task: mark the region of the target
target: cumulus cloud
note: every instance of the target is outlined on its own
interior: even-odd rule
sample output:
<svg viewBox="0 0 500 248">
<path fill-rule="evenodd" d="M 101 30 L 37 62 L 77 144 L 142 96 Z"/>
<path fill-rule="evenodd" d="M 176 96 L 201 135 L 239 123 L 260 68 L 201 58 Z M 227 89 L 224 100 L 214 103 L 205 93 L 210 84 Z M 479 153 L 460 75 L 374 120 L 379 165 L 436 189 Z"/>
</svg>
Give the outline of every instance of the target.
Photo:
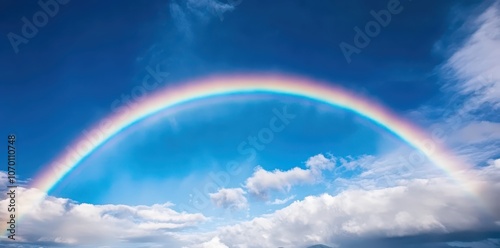
<svg viewBox="0 0 500 248">
<path fill-rule="evenodd" d="M 245 196 L 246 192 L 240 188 L 222 188 L 218 192 L 209 194 L 212 203 L 221 208 L 232 209 L 244 209 L 248 208 L 248 204 L 247 200 Z"/>
<path fill-rule="evenodd" d="M 15 212 L 22 215 L 22 219 L 17 219 L 22 230 L 16 236 L 16 240 L 28 243 L 43 243 L 49 245 L 73 244 L 86 245 L 97 245 L 114 244 L 122 242 L 125 244 L 158 241 L 177 247 L 180 241 L 178 231 L 188 228 L 194 228 L 201 223 L 206 222 L 208 218 L 198 213 L 194 214 L 174 211 L 172 203 L 157 204 L 151 206 L 103 205 L 98 205 L 79 203 L 67 199 L 48 196 L 37 189 L 18 187 L 16 191 L 19 205 Z M 0 210 L 1 224 L 6 222 L 8 199 L 1 199 L 0 204 Z"/>
<path fill-rule="evenodd" d="M 480 192 L 475 192 L 474 196 L 469 195 L 464 188 L 448 178 L 418 179 L 401 181 L 399 186 L 373 190 L 348 190 L 336 195 L 325 194 L 318 196 L 309 196 L 269 215 L 259 217 L 249 221 L 219 229 L 217 235 L 222 243 L 236 247 L 305 247 L 309 245 L 321 243 L 334 246 L 346 244 L 350 240 L 411 236 L 429 234 L 442 235 L 470 231 L 488 231 L 500 233 L 500 227 L 497 223 L 500 219 L 500 201 L 494 196 L 500 194 L 500 171 L 495 165 L 469 172 L 477 174 L 478 181 L 471 182 L 480 186 Z"/>
<path fill-rule="evenodd" d="M 297 167 L 284 171 L 277 169 L 269 172 L 261 167 L 257 167 L 252 175 L 245 181 L 245 188 L 252 194 L 264 198 L 268 198 L 269 191 L 274 190 L 284 192 L 288 192 L 294 185 L 303 184 L 312 184 L 320 182 L 323 170 L 330 170 L 334 168 L 336 160 L 335 158 L 326 158 L 324 155 L 320 154 L 307 159 L 306 163 L 307 169 L 304 169 Z"/>
<path fill-rule="evenodd" d="M 490 162 L 489 165 L 497 168 L 500 169 L 500 159 L 498 159 L 489 161 Z"/>
<path fill-rule="evenodd" d="M 323 170 L 332 170 L 335 166 L 336 158 L 332 157 L 328 158 L 326 157 L 322 154 L 319 154 L 309 158 L 306 162 L 306 166 L 315 172 L 319 172 Z"/>
<path fill-rule="evenodd" d="M 178 232 L 186 228 L 192 228 L 207 220 L 203 215 L 182 213 L 171 210 L 171 203 L 149 206 L 102 205 L 81 204 L 65 199 L 48 197 L 29 212 L 25 212 L 22 237 L 23 242 L 54 245 L 109 245 L 113 247 L 142 243 L 156 244 L 160 247 L 249 247 L 280 247 L 301 248 L 320 243 L 332 246 L 349 247 L 350 242 L 366 241 L 365 246 L 372 243 L 371 239 L 385 239 L 411 237 L 418 235 L 443 235 L 444 241 L 462 241 L 457 239 L 446 240 L 446 235 L 471 231 L 500 233 L 500 202 L 497 197 L 500 193 L 500 159 L 490 161 L 489 166 L 469 171 L 477 180 L 471 183 L 478 185 L 474 196 L 467 194 L 462 186 L 458 185 L 450 178 L 440 177 L 421 179 L 400 180 L 398 186 L 378 189 L 354 189 L 346 190 L 336 195 L 328 193 L 316 196 L 309 196 L 271 214 L 265 215 L 237 224 L 222 227 L 211 233 L 196 232 L 189 234 Z M 244 196 L 243 189 L 224 189 L 217 192 L 222 204 L 229 199 L 237 198 L 229 195 Z M 30 202 L 42 193 L 34 189 L 22 189 L 19 195 L 24 202 Z M 6 200 L 1 200 L 0 211 L 6 210 Z M 380 245 L 372 247 L 405 247 Z"/>
<path fill-rule="evenodd" d="M 229 248 L 228 246 L 222 243 L 221 242 L 219 237 L 215 237 L 210 240 L 201 244 L 197 245 L 196 245 L 192 248 Z M 185 248 L 187 248 L 186 246 Z"/>
<path fill-rule="evenodd" d="M 313 175 L 310 170 L 303 169 L 296 167 L 287 171 L 282 171 L 277 169 L 273 171 L 267 171 L 261 167 L 257 167 L 252 176 L 246 180 L 245 186 L 248 190 L 251 193 L 258 196 L 266 197 L 269 190 L 289 191 L 292 186 L 301 183 L 314 183 L 315 179 Z"/>
</svg>

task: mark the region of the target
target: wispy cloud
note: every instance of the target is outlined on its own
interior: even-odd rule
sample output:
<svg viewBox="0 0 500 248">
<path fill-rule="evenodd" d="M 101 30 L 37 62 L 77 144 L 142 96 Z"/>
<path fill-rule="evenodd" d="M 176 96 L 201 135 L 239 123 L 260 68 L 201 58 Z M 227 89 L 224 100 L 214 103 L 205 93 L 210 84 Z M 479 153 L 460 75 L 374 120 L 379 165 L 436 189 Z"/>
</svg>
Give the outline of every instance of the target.
<svg viewBox="0 0 500 248">
<path fill-rule="evenodd" d="M 431 131 L 440 130 L 445 138 L 444 142 L 449 146 L 463 159 L 473 164 L 480 164 L 500 155 L 497 148 L 500 141 L 500 124 L 496 113 L 500 107 L 500 64 L 497 60 L 500 56 L 500 1 L 492 1 L 491 5 L 486 7 L 483 13 L 466 21 L 467 38 L 460 44 L 447 44 L 453 51 L 442 67 L 440 68 L 447 82 L 444 86 L 444 93 L 447 103 L 440 112 L 441 117 Z M 464 30 L 459 30 L 459 34 L 463 35 Z M 423 112 L 434 112 L 429 109 Z"/>
<path fill-rule="evenodd" d="M 205 25 L 213 19 L 216 18 L 223 22 L 224 18 L 224 13 L 235 10 L 235 7 L 241 3 L 241 0 L 237 0 L 225 2 L 214 0 L 188 0 L 186 1 L 172 1 L 169 6 L 171 16 L 179 32 L 183 33 L 186 37 L 190 39 L 194 37 L 194 33 L 193 28 L 199 24 Z"/>
<path fill-rule="evenodd" d="M 465 141 L 469 144 L 478 144 L 486 142 L 496 141 L 500 141 L 500 123 L 487 121 L 473 121 L 462 128 L 455 133 L 456 135 L 450 138 L 450 142 L 456 141 L 458 143 L 462 143 Z"/>
<path fill-rule="evenodd" d="M 223 22 L 223 16 L 226 12 L 234 10 L 236 6 L 240 4 L 242 0 L 224 2 L 216 0 L 187 0 L 187 6 L 190 11 L 204 21 L 208 21 L 210 18 L 217 17 Z"/>
<path fill-rule="evenodd" d="M 188 13 L 178 4 L 174 1 L 170 4 L 169 8 L 172 18 L 178 31 L 184 34 L 189 38 L 193 37 L 192 36 L 191 24 L 189 18 Z"/>
<path fill-rule="evenodd" d="M 271 202 L 268 202 L 268 204 L 273 205 L 282 205 L 287 203 L 296 198 L 296 195 L 293 195 L 286 198 L 282 199 L 276 199 Z"/>
<path fill-rule="evenodd" d="M 447 87 L 469 97 L 466 111 L 473 111 L 486 104 L 496 109 L 500 108 L 500 63 L 497 62 L 500 55 L 500 1 L 495 1 L 488 9 L 477 18 L 469 22 L 470 29 L 472 33 L 465 43 L 458 48 L 451 56 L 443 68 L 446 73 L 451 73 L 455 78 Z"/>
</svg>

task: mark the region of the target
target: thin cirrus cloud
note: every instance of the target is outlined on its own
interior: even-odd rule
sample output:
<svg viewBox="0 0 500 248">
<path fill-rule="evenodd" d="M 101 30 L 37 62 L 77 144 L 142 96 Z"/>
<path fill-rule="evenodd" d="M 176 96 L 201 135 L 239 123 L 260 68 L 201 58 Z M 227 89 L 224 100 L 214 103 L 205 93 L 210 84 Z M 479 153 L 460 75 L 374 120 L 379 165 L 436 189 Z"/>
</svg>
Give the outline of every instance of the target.
<svg viewBox="0 0 500 248">
<path fill-rule="evenodd" d="M 178 31 L 186 36 L 187 38 L 192 39 L 194 35 L 193 32 L 193 27 L 198 24 L 205 24 L 214 18 L 217 18 L 222 21 L 225 13 L 234 10 L 241 0 L 229 1 L 226 3 L 215 0 L 188 0 L 186 1 L 172 1 L 169 5 L 169 9 L 171 17 Z"/>
<path fill-rule="evenodd" d="M 497 60 L 500 56 L 500 1 L 494 1 L 481 15 L 465 23 L 470 34 L 466 40 L 451 54 L 441 69 L 449 81 L 444 87 L 446 93 L 454 99 L 444 112 L 446 116 L 443 121 L 445 124 L 444 128 L 447 137 L 448 145 L 452 146 L 457 154 L 471 163 L 476 164 L 484 163 L 499 155 L 497 148 L 500 141 L 500 124 L 496 113 L 500 107 L 500 64 Z"/>
<path fill-rule="evenodd" d="M 292 195 L 292 196 L 287 197 L 283 199 L 276 199 L 271 202 L 268 202 L 268 204 L 273 205 L 282 205 L 287 203 L 295 199 L 296 197 L 296 195 Z"/>
<path fill-rule="evenodd" d="M 454 41 L 445 45 L 442 40 L 437 43 L 442 47 L 447 47 L 450 53 L 441 67 L 437 67 L 445 81 L 442 88 L 445 104 L 437 106 L 423 106 L 414 112 L 417 118 L 428 120 L 430 127 L 428 131 L 434 133 L 440 133 L 441 138 L 440 142 L 452 148 L 461 159 L 471 164 L 483 164 L 492 159 L 497 158 L 499 154 L 497 148 L 500 141 L 498 116 L 497 112 L 500 105 L 500 64 L 497 60 L 500 56 L 500 2 L 491 0 L 492 4 L 485 6 L 484 10 L 479 16 L 465 21 L 464 28 L 451 33 L 460 37 L 467 37 L 459 42 Z"/>
<path fill-rule="evenodd" d="M 468 23 L 473 31 L 469 37 L 447 61 L 443 68 L 444 71 L 453 75 L 456 79 L 449 87 L 454 90 L 463 95 L 473 95 L 467 100 L 472 102 L 466 105 L 469 108 L 465 111 L 473 111 L 485 104 L 496 109 L 500 108 L 500 63 L 497 62 L 500 55 L 500 2 L 496 1 L 488 8 L 476 19 Z"/>
<path fill-rule="evenodd" d="M 460 143 L 466 141 L 470 144 L 478 144 L 491 141 L 500 140 L 500 123 L 496 122 L 486 121 L 474 121 L 457 131 L 457 136 L 451 138 Z"/>
</svg>

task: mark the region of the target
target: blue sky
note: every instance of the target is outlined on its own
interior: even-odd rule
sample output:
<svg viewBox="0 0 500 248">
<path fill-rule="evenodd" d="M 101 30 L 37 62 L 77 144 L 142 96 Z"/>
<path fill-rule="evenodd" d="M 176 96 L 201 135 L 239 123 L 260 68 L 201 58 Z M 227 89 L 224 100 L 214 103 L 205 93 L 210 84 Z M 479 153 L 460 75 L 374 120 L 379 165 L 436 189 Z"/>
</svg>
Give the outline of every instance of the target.
<svg viewBox="0 0 500 248">
<path fill-rule="evenodd" d="M 439 144 L 447 147 L 461 160 L 471 165 L 465 173 L 470 176 L 485 207 L 470 200 L 462 188 L 427 160 L 415 162 L 410 159 L 416 151 L 386 130 L 351 112 L 304 99 L 266 94 L 207 100 L 145 119 L 117 135 L 94 152 L 56 186 L 44 200 L 28 213 L 19 228 L 19 240 L 0 239 L 2 245 L 82 247 L 86 246 L 131 247 L 306 247 L 317 244 L 339 247 L 371 245 L 378 247 L 497 247 L 500 243 L 500 203 L 495 196 L 500 192 L 500 120 L 497 113 L 500 107 L 500 79 L 498 57 L 500 53 L 500 2 L 387 0 L 389 1 L 221 0 L 86 1 L 40 0 L 50 4 L 52 13 L 31 37 L 26 37 L 23 18 L 30 20 L 47 9 L 37 2 L 4 1 L 0 5 L 0 55 L 1 129 L 3 134 L 14 133 L 17 137 L 17 172 L 20 179 L 29 182 L 96 123 L 128 104 L 140 104 L 141 99 L 132 96 L 147 76 L 160 82 L 146 94 L 208 76 L 241 73 L 298 75 L 325 81 L 377 101 L 431 135 L 438 129 L 445 134 Z M 284 108 L 295 117 L 262 148 L 245 147 L 255 155 L 242 154 L 239 145 L 260 132 Z M 356 30 L 376 21 L 372 13 L 392 13 L 390 21 L 356 53 L 346 56 L 340 44 L 356 45 Z M 31 202 L 43 193 L 25 184 L 18 193 L 24 202 Z M 229 162 L 238 164 L 242 170 L 223 183 L 217 183 Z M 2 197 L 0 214 L 6 217 L 7 199 Z M 7 185 L 4 168 L 1 172 L 2 185 Z M 14 41 L 13 37 L 24 36 L 25 42 Z M 77 227 L 82 223 L 96 232 Z"/>
</svg>

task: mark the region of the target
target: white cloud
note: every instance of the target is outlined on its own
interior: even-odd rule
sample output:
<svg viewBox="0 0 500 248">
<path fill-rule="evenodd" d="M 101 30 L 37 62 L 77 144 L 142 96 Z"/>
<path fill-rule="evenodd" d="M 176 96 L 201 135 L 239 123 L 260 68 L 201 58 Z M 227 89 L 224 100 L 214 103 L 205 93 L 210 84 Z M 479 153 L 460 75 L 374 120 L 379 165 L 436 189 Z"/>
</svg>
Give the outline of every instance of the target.
<svg viewBox="0 0 500 248">
<path fill-rule="evenodd" d="M 354 189 L 345 190 L 336 195 L 326 193 L 318 196 L 309 196 L 269 215 L 265 215 L 238 224 L 226 226 L 209 233 L 198 231 L 183 233 L 182 228 L 192 228 L 209 219 L 200 214 L 179 213 L 171 209 L 172 203 L 149 206 L 103 205 L 79 204 L 62 198 L 48 197 L 31 212 L 25 215 L 22 234 L 24 241 L 82 245 L 107 245 L 117 247 L 144 242 L 161 247 L 248 247 L 277 247 L 302 248 L 312 244 L 323 243 L 331 245 L 341 244 L 350 240 L 361 240 L 368 237 L 401 237 L 429 233 L 439 234 L 488 228 L 500 222 L 500 216 L 487 216 L 479 205 L 480 201 L 464 193 L 464 189 L 448 178 L 435 177 L 431 179 L 415 179 L 399 180 L 398 185 L 394 187 L 362 190 Z M 481 191 L 477 193 L 493 213 L 500 213 L 500 202 L 496 196 L 500 193 L 500 168 L 498 160 L 490 160 L 490 166 L 482 169 L 476 169 L 469 172 Z M 245 195 L 243 189 L 224 189 L 212 195 L 221 207 L 226 202 L 238 202 L 239 196 Z M 42 192 L 32 189 L 24 190 L 21 195 L 23 202 L 31 202 Z M 4 212 L 6 201 L 0 202 L 0 215 L 7 216 Z M 353 184 L 358 180 L 377 180 L 365 177 L 352 179 Z M 371 164 L 372 168 L 384 165 L 379 160 L 379 164 Z"/>
<path fill-rule="evenodd" d="M 500 169 L 500 159 L 498 159 L 490 161 L 489 165 L 492 166 L 496 167 L 496 168 Z"/>
<path fill-rule="evenodd" d="M 451 142 L 455 141 L 460 143 L 473 144 L 487 142 L 491 142 L 500 140 L 500 123 L 485 121 L 478 121 L 469 123 L 465 126 L 456 132 L 454 136 L 450 140 Z"/>
<path fill-rule="evenodd" d="M 193 37 L 192 36 L 191 24 L 188 18 L 187 14 L 180 5 L 174 2 L 172 2 L 169 9 L 173 20 L 178 30 L 189 38 Z"/>
<path fill-rule="evenodd" d="M 248 204 L 247 200 L 245 196 L 246 192 L 240 188 L 222 188 L 218 192 L 209 194 L 212 203 L 221 208 L 236 209 L 244 209 L 248 208 Z"/>
<path fill-rule="evenodd" d="M 469 121 L 459 129 L 449 135 L 448 144 L 453 147 L 455 152 L 460 159 L 471 164 L 479 164 L 487 162 L 488 159 L 499 155 L 498 146 L 500 143 L 500 123 L 487 121 Z"/>
<path fill-rule="evenodd" d="M 371 163 L 372 161 L 369 160 L 373 157 L 367 156 L 366 155 L 360 158 L 354 158 L 350 156 L 349 156 L 345 158 L 341 158 L 339 159 L 340 165 L 340 167 L 346 168 L 346 169 L 350 170 L 354 169 L 358 167 L 365 167 L 366 163 L 367 162 Z"/>
<path fill-rule="evenodd" d="M 485 12 L 472 22 L 469 23 L 473 32 L 468 39 L 449 59 L 446 64 L 445 68 L 450 69 L 457 79 L 457 83 L 451 86 L 452 89 L 456 90 L 461 94 L 470 96 L 467 103 L 462 111 L 466 112 L 475 110 L 484 104 L 488 104 L 492 107 L 496 109 L 500 107 L 500 63 L 497 62 L 500 57 L 500 11 L 499 2 L 495 1 Z"/>
<path fill-rule="evenodd" d="M 208 241 L 203 243 L 199 245 L 196 245 L 192 248 L 229 248 L 228 246 L 222 243 L 221 242 L 219 237 L 215 237 Z"/>
<path fill-rule="evenodd" d="M 323 170 L 332 170 L 335 166 L 336 160 L 334 157 L 326 158 L 324 155 L 320 154 L 309 158 L 306 162 L 307 169 L 296 167 L 286 171 L 276 169 L 272 171 L 267 171 L 261 167 L 257 167 L 252 175 L 246 180 L 245 185 L 246 189 L 252 194 L 267 199 L 269 191 L 274 190 L 284 192 L 288 192 L 294 185 L 303 184 L 312 184 L 319 183 L 321 180 Z"/>
<path fill-rule="evenodd" d="M 233 11 L 235 7 L 241 2 L 241 0 L 237 1 L 229 1 L 232 3 L 226 3 L 216 0 L 188 0 L 187 3 L 188 9 L 199 17 L 206 21 L 211 17 L 218 17 L 222 22 L 223 18 L 223 14 L 229 11 Z"/>
<path fill-rule="evenodd" d="M 273 171 L 267 171 L 261 167 L 257 167 L 254 172 L 252 176 L 247 179 L 245 185 L 246 188 L 251 194 L 265 198 L 268 197 L 268 191 L 272 190 L 276 190 L 284 192 L 290 190 L 293 185 L 308 183 L 310 184 L 316 182 L 316 178 L 312 171 L 307 169 L 303 169 L 296 167 L 291 169 L 287 171 L 282 171 L 277 169 Z"/>
<path fill-rule="evenodd" d="M 44 193 L 34 188 L 27 189 L 19 186 L 16 190 L 18 203 L 17 214 L 22 213 L 22 219 L 17 219 L 19 229 L 15 240 L 22 240 L 26 242 L 48 242 L 56 244 L 103 245 L 121 243 L 137 243 L 148 239 L 160 241 L 177 247 L 180 240 L 178 233 L 182 229 L 195 227 L 209 219 L 200 213 L 193 214 L 174 211 L 172 203 L 157 204 L 150 206 L 104 205 L 96 205 L 74 202 L 68 199 L 58 198 L 50 196 L 46 197 Z M 8 200 L 3 198 L 0 202 L 0 212 L 1 224 L 6 222 Z"/>
<path fill-rule="evenodd" d="M 295 199 L 296 195 L 293 195 L 286 198 L 282 199 L 275 199 L 274 201 L 270 202 L 268 202 L 268 204 L 273 205 L 281 205 L 285 204 L 294 199 Z"/>
<path fill-rule="evenodd" d="M 238 224 L 221 228 L 216 235 L 220 238 L 221 242 L 232 247 L 305 247 L 309 245 L 321 243 L 332 245 L 338 245 L 346 240 L 359 239 L 371 237 L 397 237 L 430 233 L 443 234 L 463 231 L 484 230 L 490 228 L 500 228 L 493 223 L 500 220 L 500 201 L 494 195 L 500 194 L 500 169 L 491 166 L 486 168 L 470 172 L 478 175 L 480 180 L 471 183 L 482 185 L 476 196 L 470 196 L 463 187 L 448 178 L 420 179 L 406 180 L 400 186 L 374 190 L 347 190 L 335 196 L 328 194 L 307 197 L 302 201 L 297 201 L 287 207 L 272 214 L 256 218 L 252 220 Z M 489 211 L 485 212 L 485 205 Z M 472 199 L 478 196 L 482 198 Z"/>
<path fill-rule="evenodd" d="M 333 157 L 328 158 L 323 155 L 324 154 L 319 154 L 309 158 L 306 162 L 306 166 L 312 170 L 318 172 L 322 171 L 323 170 L 331 170 L 335 167 L 336 159 Z"/>
<path fill-rule="evenodd" d="M 231 0 L 226 2 L 222 2 L 217 0 L 188 0 L 186 1 L 172 1 L 169 6 L 171 16 L 178 30 L 189 38 L 193 38 L 193 30 L 194 24 L 200 23 L 201 24 L 206 24 L 213 18 L 217 18 L 221 21 L 224 21 L 224 14 L 229 11 L 233 11 L 243 0 Z"/>
<path fill-rule="evenodd" d="M 364 155 L 354 158 L 349 156 L 345 158 L 338 159 L 340 164 L 336 169 L 334 177 L 328 181 L 328 188 L 334 192 L 339 193 L 346 189 L 356 189 L 371 190 L 397 186 L 399 185 L 400 180 L 410 180 L 416 178 L 432 178 L 444 176 L 445 172 L 434 164 L 420 152 L 410 147 L 403 146 L 390 152 L 376 156 L 368 155 Z M 355 174 L 352 169 L 357 169 Z"/>
</svg>

